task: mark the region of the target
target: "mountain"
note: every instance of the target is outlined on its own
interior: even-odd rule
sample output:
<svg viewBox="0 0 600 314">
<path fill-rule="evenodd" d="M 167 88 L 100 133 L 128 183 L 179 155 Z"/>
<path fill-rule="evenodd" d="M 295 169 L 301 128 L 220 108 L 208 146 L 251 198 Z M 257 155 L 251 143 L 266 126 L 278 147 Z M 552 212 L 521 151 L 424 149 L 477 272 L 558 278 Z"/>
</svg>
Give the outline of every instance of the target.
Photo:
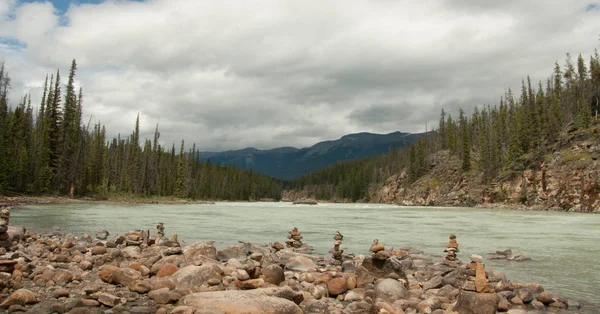
<svg viewBox="0 0 600 314">
<path fill-rule="evenodd" d="M 324 141 L 307 148 L 282 147 L 266 150 L 262 150 L 250 147 L 239 150 L 233 150 L 221 152 L 200 152 L 200 158 L 204 161 L 210 160 L 211 163 L 224 164 L 229 164 L 246 169 L 251 169 L 256 172 L 273 177 L 288 180 L 322 168 L 338 161 L 362 158 L 388 153 L 395 146 L 400 148 L 414 142 L 425 133 L 409 133 L 395 132 L 387 134 L 378 134 L 364 132 L 353 134 L 348 134 L 336 140 Z"/>
</svg>

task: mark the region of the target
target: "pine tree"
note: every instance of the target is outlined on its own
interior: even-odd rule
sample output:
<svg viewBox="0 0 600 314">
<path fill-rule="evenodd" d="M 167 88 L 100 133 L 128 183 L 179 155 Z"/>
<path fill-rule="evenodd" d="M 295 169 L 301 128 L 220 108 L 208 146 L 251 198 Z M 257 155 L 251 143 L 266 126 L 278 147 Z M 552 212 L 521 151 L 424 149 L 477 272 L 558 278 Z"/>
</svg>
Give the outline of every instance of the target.
<svg viewBox="0 0 600 314">
<path fill-rule="evenodd" d="M 467 172 L 471 169 L 470 152 L 470 143 L 469 138 L 467 121 L 464 116 L 464 112 L 461 108 L 459 111 L 459 121 L 461 133 L 461 142 L 462 164 L 462 171 Z"/>
</svg>

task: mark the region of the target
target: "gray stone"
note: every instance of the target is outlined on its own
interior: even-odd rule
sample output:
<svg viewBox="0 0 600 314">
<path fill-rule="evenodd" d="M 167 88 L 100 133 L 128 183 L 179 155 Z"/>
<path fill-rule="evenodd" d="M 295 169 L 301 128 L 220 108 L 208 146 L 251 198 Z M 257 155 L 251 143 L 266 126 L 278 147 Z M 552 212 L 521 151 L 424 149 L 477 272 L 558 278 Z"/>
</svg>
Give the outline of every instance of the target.
<svg viewBox="0 0 600 314">
<path fill-rule="evenodd" d="M 387 278 L 379 282 L 375 287 L 375 291 L 376 297 L 392 303 L 396 300 L 401 299 L 408 299 L 411 295 L 403 284 L 396 280 Z"/>
<path fill-rule="evenodd" d="M 498 295 L 490 293 L 478 293 L 466 291 L 462 291 L 459 295 L 456 304 L 452 310 L 462 314 L 494 314 L 497 312 L 500 299 Z"/>
<path fill-rule="evenodd" d="M 303 313 L 299 306 L 287 299 L 275 296 L 268 295 L 265 289 L 257 289 L 253 290 L 233 290 L 205 292 L 200 292 L 187 295 L 180 300 L 179 304 L 200 309 L 204 307 L 209 307 L 227 313 L 260 313 L 283 314 L 299 314 Z"/>
</svg>

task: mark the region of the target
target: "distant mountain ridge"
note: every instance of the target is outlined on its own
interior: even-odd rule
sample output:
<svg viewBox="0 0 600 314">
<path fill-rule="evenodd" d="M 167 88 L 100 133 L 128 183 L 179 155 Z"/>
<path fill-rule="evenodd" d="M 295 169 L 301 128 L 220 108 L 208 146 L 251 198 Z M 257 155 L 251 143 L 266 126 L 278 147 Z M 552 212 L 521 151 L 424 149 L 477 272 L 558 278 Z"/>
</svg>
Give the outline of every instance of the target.
<svg viewBox="0 0 600 314">
<path fill-rule="evenodd" d="M 220 164 L 229 164 L 246 169 L 251 169 L 256 172 L 276 178 L 288 180 L 322 168 L 339 161 L 370 157 L 387 153 L 395 145 L 398 149 L 414 142 L 426 133 L 412 133 L 394 132 L 387 134 L 379 134 L 362 132 L 343 136 L 339 139 L 320 142 L 310 147 L 300 149 L 292 147 L 280 147 L 267 150 L 262 150 L 252 147 L 245 148 L 240 150 L 232 150 L 220 152 L 200 152 L 200 160 Z"/>
</svg>

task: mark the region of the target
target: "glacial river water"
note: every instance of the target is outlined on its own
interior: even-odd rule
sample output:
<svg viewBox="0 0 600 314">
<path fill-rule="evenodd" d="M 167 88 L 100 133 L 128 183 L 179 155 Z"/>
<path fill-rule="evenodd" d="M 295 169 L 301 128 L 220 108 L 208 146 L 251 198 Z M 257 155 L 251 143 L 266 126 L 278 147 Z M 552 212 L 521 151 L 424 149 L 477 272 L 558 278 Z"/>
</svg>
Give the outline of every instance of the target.
<svg viewBox="0 0 600 314">
<path fill-rule="evenodd" d="M 203 240 L 214 240 L 217 247 L 222 248 L 239 240 L 260 243 L 284 242 L 288 231 L 297 226 L 304 237 L 303 241 L 313 246 L 318 253 L 325 254 L 332 246 L 334 232 L 338 230 L 344 235 L 343 248 L 346 253 L 367 254 L 371 243 L 376 238 L 387 247 L 415 246 L 428 254 L 442 256 L 450 233 L 456 234 L 460 249 L 459 258 L 466 261 L 471 254 L 485 255 L 496 250 L 511 249 L 531 257 L 533 261 L 517 262 L 485 259 L 486 266 L 505 272 L 508 279 L 521 282 L 539 282 L 548 290 L 579 301 L 591 312 L 600 311 L 600 237 L 600 215 L 591 214 L 463 208 L 412 207 L 372 204 L 340 204 L 294 205 L 290 203 L 224 203 L 202 205 L 134 205 L 110 204 L 28 205 L 11 211 L 11 224 L 20 225 L 30 229 L 47 229 L 57 226 L 63 231 L 79 235 L 105 229 L 113 235 L 136 229 L 155 231 L 156 222 L 164 221 L 167 236 L 177 233 L 186 243 Z"/>
</svg>

